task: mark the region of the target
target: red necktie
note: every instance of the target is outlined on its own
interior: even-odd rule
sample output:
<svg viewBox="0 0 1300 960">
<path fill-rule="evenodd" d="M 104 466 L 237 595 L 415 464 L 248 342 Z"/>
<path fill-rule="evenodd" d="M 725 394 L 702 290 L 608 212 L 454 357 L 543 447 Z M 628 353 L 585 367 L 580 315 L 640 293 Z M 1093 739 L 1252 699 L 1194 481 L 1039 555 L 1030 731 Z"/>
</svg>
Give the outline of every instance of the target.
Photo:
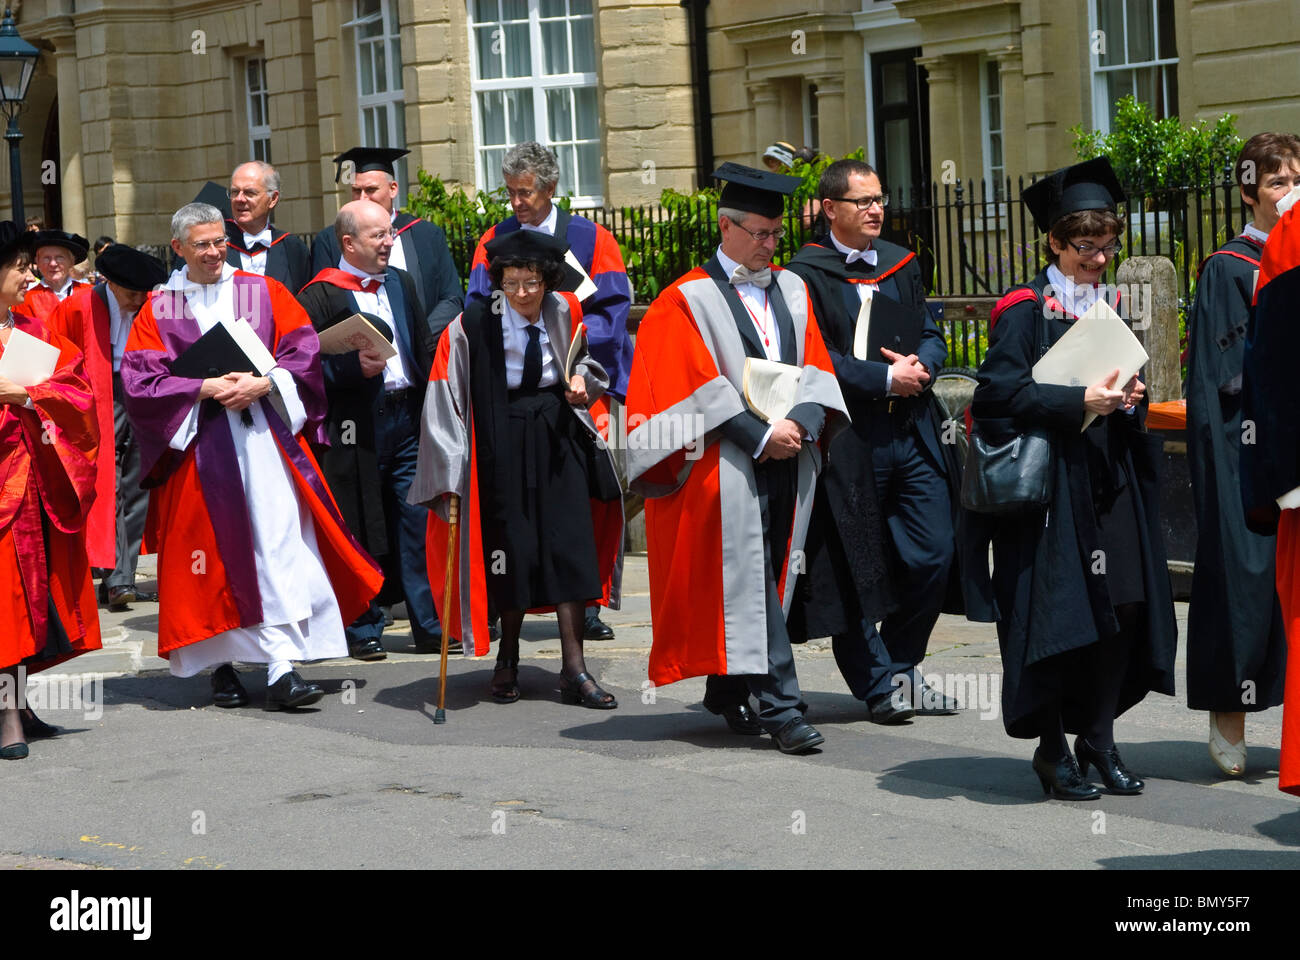
<svg viewBox="0 0 1300 960">
<path fill-rule="evenodd" d="M 361 291 L 368 293 L 373 293 L 377 291 L 381 285 L 379 280 L 371 278 L 366 279 L 361 281 Z"/>
</svg>

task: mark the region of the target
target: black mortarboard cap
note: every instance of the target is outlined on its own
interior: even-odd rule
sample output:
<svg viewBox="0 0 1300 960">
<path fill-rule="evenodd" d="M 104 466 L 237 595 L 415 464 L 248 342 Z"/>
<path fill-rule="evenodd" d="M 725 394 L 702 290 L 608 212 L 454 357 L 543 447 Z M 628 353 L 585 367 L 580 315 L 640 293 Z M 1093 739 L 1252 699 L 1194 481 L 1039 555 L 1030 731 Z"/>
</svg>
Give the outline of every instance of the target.
<svg viewBox="0 0 1300 960">
<path fill-rule="evenodd" d="M 89 251 L 89 242 L 82 236 L 59 230 L 43 230 L 35 233 L 30 247 L 34 251 L 46 246 L 60 246 L 68 250 L 74 259 L 74 263 L 80 263 L 86 259 Z"/>
<path fill-rule="evenodd" d="M 1022 199 L 1029 208 L 1040 233 L 1048 233 L 1054 223 L 1068 214 L 1088 210 L 1108 210 L 1115 213 L 1118 203 L 1125 199 L 1124 192 L 1107 157 L 1101 156 L 1058 170 L 1035 182 L 1022 191 Z"/>
<path fill-rule="evenodd" d="M 124 244 L 115 243 L 107 247 L 96 256 L 95 269 L 113 283 L 131 290 L 148 291 L 165 281 L 168 276 L 167 269 L 159 259 Z"/>
<path fill-rule="evenodd" d="M 354 147 L 335 157 L 333 161 L 336 165 L 336 183 L 340 181 L 344 162 L 351 161 L 354 174 L 377 170 L 382 170 L 391 177 L 395 177 L 394 165 L 396 161 L 410 152 L 409 149 L 384 147 Z"/>
<path fill-rule="evenodd" d="M 224 219 L 229 220 L 233 219 L 232 209 L 230 204 L 228 188 L 211 181 L 207 181 L 199 192 L 194 198 L 193 202 L 204 203 L 216 208 L 221 212 Z"/>
<path fill-rule="evenodd" d="M 802 182 L 800 178 L 745 166 L 727 161 L 712 173 L 714 179 L 725 181 L 720 197 L 719 206 L 757 214 L 769 218 L 779 218 L 784 210 L 785 197 L 793 193 Z"/>
<path fill-rule="evenodd" d="M 495 237 L 484 246 L 489 262 L 500 259 L 535 261 L 542 262 L 548 261 L 563 262 L 566 251 L 565 245 L 552 236 L 541 231 L 519 229 Z"/>
</svg>

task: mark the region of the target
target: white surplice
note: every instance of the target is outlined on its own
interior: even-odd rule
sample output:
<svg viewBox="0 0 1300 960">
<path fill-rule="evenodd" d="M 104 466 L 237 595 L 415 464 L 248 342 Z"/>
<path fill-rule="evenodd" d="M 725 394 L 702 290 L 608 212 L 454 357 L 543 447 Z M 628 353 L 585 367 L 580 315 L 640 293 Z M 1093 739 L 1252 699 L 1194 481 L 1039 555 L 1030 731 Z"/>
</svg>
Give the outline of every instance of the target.
<svg viewBox="0 0 1300 960">
<path fill-rule="evenodd" d="M 229 662 L 268 663 L 279 660 L 307 661 L 348 656 L 342 617 L 318 548 L 310 510 L 301 498 L 259 403 L 248 407 L 255 423 L 245 426 L 239 413 L 226 410 L 250 517 L 254 557 L 265 620 L 256 626 L 233 629 L 171 652 L 170 666 L 173 676 L 189 677 L 211 666 Z M 218 284 L 198 285 L 189 281 L 186 266 L 172 274 L 166 287 L 182 290 L 202 334 L 219 322 L 235 320 L 233 269 L 228 263 Z M 291 373 L 277 367 L 269 373 L 291 418 L 290 429 L 297 435 L 307 420 Z M 198 403 L 169 442 L 172 448 L 185 451 L 197 436 Z M 186 602 L 183 597 L 165 596 L 161 602 Z"/>
</svg>

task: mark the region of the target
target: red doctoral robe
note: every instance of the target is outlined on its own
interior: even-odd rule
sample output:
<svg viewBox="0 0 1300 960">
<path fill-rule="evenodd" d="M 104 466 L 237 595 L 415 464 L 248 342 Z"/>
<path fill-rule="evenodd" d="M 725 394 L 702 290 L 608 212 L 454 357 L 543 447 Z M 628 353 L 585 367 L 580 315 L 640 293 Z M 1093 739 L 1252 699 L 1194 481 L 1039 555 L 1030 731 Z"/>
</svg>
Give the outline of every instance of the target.
<svg viewBox="0 0 1300 960">
<path fill-rule="evenodd" d="M 44 282 L 40 282 L 27 291 L 22 302 L 13 309 L 15 313 L 32 317 L 43 322 L 49 317 L 60 304 L 57 294 Z M 90 286 L 83 281 L 73 280 L 68 295 L 65 299 L 69 299 Z"/>
<path fill-rule="evenodd" d="M 57 369 L 46 383 L 27 388 L 34 409 L 8 404 L 0 405 L 0 594 L 5 598 L 9 621 L 0 632 L 0 667 L 14 666 L 45 648 L 48 634 L 50 601 L 71 645 L 71 651 L 29 664 L 29 671 L 45 670 L 78 654 L 101 648 L 97 605 L 84 543 L 83 527 L 95 496 L 95 461 L 99 438 L 92 394 L 84 374 L 82 356 L 73 343 L 46 330 L 38 321 L 17 314 L 15 328 L 60 347 Z"/>
</svg>

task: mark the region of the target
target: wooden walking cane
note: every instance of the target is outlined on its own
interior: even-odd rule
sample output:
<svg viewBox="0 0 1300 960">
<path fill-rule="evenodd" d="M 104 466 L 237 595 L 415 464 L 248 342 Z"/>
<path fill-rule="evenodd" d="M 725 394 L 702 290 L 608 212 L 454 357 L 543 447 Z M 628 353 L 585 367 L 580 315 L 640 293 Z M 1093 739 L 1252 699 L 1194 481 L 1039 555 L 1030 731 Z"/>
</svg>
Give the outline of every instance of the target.
<svg viewBox="0 0 1300 960">
<path fill-rule="evenodd" d="M 459 496 L 450 493 L 448 511 L 448 534 L 444 586 L 443 620 L 444 626 L 441 651 L 438 699 L 433 722 L 438 725 L 446 722 L 445 709 L 445 700 L 449 639 L 445 626 L 450 618 L 449 612 L 451 607 L 454 564 L 457 558 L 457 538 L 459 514 Z M 462 621 L 460 625 L 463 641 L 465 632 L 465 625 Z"/>
</svg>

